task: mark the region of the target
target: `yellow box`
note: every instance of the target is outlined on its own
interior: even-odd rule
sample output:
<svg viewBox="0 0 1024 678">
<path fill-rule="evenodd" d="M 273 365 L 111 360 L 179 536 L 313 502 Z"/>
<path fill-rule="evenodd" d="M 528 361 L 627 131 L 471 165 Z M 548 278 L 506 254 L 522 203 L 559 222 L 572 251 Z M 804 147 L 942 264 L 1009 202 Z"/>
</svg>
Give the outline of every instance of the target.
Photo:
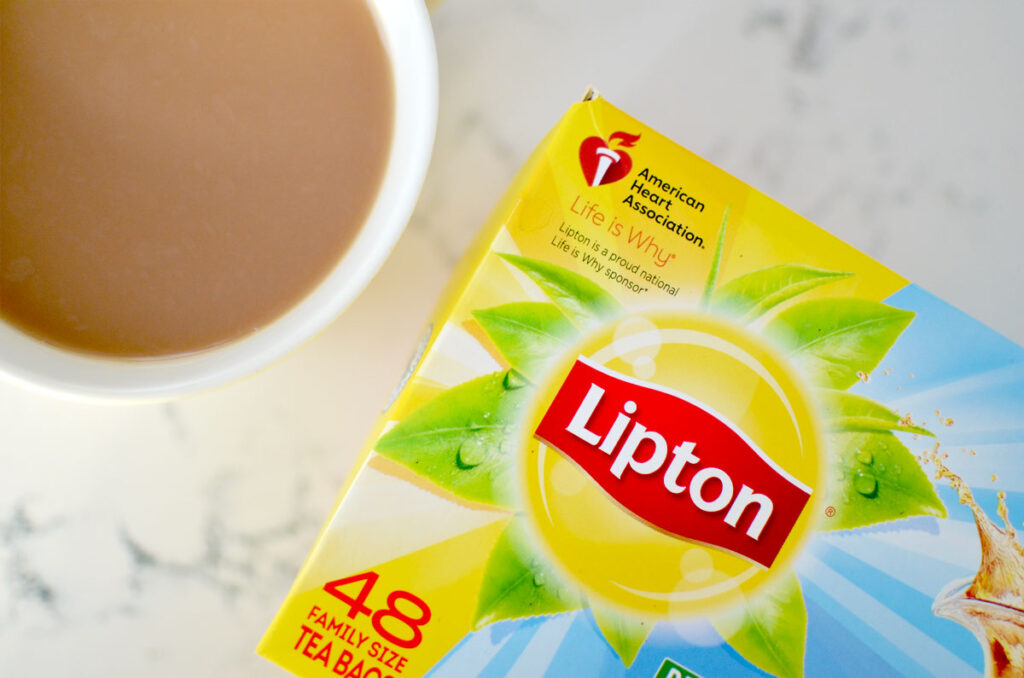
<svg viewBox="0 0 1024 678">
<path fill-rule="evenodd" d="M 812 224 L 595 96 L 573 106 L 534 153 L 493 214 L 434 316 L 424 351 L 379 426 L 258 652 L 299 676 L 362 678 L 497 676 L 748 676 L 857 675 L 970 675 L 1021 668 L 1024 556 L 1011 530 L 994 527 L 984 511 L 1020 501 L 1024 476 L 1005 464 L 1010 450 L 1024 451 L 1019 414 L 1024 408 L 1023 351 Z M 998 621 L 970 606 L 1000 605 Z M 977 570 L 981 547 L 992 568 Z M 962 453 L 939 447 L 947 437 Z M 971 631 L 988 639 L 983 653 Z"/>
</svg>

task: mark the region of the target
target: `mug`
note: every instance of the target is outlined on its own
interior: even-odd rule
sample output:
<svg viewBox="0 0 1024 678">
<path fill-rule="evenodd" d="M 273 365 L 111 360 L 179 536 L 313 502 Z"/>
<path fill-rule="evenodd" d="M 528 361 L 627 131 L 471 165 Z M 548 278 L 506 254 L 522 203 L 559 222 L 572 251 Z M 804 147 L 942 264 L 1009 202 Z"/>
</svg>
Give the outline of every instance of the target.
<svg viewBox="0 0 1024 678">
<path fill-rule="evenodd" d="M 424 179 L 433 145 L 438 107 L 437 59 L 428 12 L 422 0 L 369 0 L 392 65 L 394 85 L 394 118 L 392 143 L 384 175 L 370 212 L 353 242 L 327 276 L 300 302 L 271 323 L 245 337 L 197 353 L 167 358 L 123 359 L 85 355 L 58 348 L 30 336 L 0 320 L 0 374 L 26 386 L 74 398 L 118 400 L 163 400 L 221 385 L 261 369 L 300 346 L 329 324 L 365 287 L 391 251 L 411 215 Z"/>
</svg>

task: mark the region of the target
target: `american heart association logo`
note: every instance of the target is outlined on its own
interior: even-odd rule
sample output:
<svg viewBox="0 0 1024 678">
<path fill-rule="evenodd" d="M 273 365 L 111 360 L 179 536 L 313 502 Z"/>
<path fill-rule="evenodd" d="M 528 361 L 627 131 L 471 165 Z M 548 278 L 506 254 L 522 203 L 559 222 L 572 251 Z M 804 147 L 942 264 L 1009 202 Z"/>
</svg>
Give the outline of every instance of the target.
<svg viewBox="0 0 1024 678">
<path fill-rule="evenodd" d="M 641 136 L 618 131 L 610 135 L 607 141 L 598 135 L 585 138 L 579 147 L 579 158 L 582 172 L 589 186 L 597 186 L 612 183 L 621 179 L 628 175 L 632 167 L 632 160 L 629 154 L 622 149 L 634 146 Z"/>
</svg>

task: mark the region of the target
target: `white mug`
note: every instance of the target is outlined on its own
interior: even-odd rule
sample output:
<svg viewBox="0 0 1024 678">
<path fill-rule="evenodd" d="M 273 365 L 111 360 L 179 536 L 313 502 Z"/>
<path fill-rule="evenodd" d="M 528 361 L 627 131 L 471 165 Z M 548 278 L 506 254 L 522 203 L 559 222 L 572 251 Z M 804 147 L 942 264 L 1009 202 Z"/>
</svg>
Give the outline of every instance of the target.
<svg viewBox="0 0 1024 678">
<path fill-rule="evenodd" d="M 410 217 L 425 176 L 434 140 L 438 103 L 437 62 L 430 22 L 423 0 L 371 0 L 394 73 L 394 131 L 386 171 L 373 207 L 354 242 L 324 280 L 298 304 L 272 323 L 247 336 L 218 347 L 180 357 L 141 359 L 121 359 L 89 356 L 58 348 L 31 337 L 0 320 L 0 374 L 28 386 L 67 396 L 88 399 L 141 400 L 166 399 L 220 385 L 259 370 L 303 344 L 333 320 L 359 294 L 386 259 Z"/>
</svg>

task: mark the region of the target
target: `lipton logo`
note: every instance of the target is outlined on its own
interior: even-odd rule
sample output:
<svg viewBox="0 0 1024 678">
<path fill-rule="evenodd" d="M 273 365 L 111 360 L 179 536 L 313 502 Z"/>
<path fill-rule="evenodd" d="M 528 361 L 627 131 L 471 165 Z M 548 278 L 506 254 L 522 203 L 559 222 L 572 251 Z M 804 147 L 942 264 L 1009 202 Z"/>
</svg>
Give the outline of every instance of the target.
<svg viewBox="0 0 1024 678">
<path fill-rule="evenodd" d="M 534 436 L 572 460 L 624 508 L 656 528 L 682 538 L 699 541 L 740 555 L 770 568 L 808 501 L 812 490 L 776 464 L 738 428 L 706 406 L 676 391 L 619 374 L 582 357 L 577 359 L 538 426 Z"/>
<path fill-rule="evenodd" d="M 610 135 L 607 142 L 601 136 L 591 136 L 584 139 L 579 148 L 579 158 L 584 177 L 590 187 L 612 183 L 626 177 L 632 168 L 632 158 L 623 148 L 634 147 L 640 136 L 618 131 Z"/>
</svg>

